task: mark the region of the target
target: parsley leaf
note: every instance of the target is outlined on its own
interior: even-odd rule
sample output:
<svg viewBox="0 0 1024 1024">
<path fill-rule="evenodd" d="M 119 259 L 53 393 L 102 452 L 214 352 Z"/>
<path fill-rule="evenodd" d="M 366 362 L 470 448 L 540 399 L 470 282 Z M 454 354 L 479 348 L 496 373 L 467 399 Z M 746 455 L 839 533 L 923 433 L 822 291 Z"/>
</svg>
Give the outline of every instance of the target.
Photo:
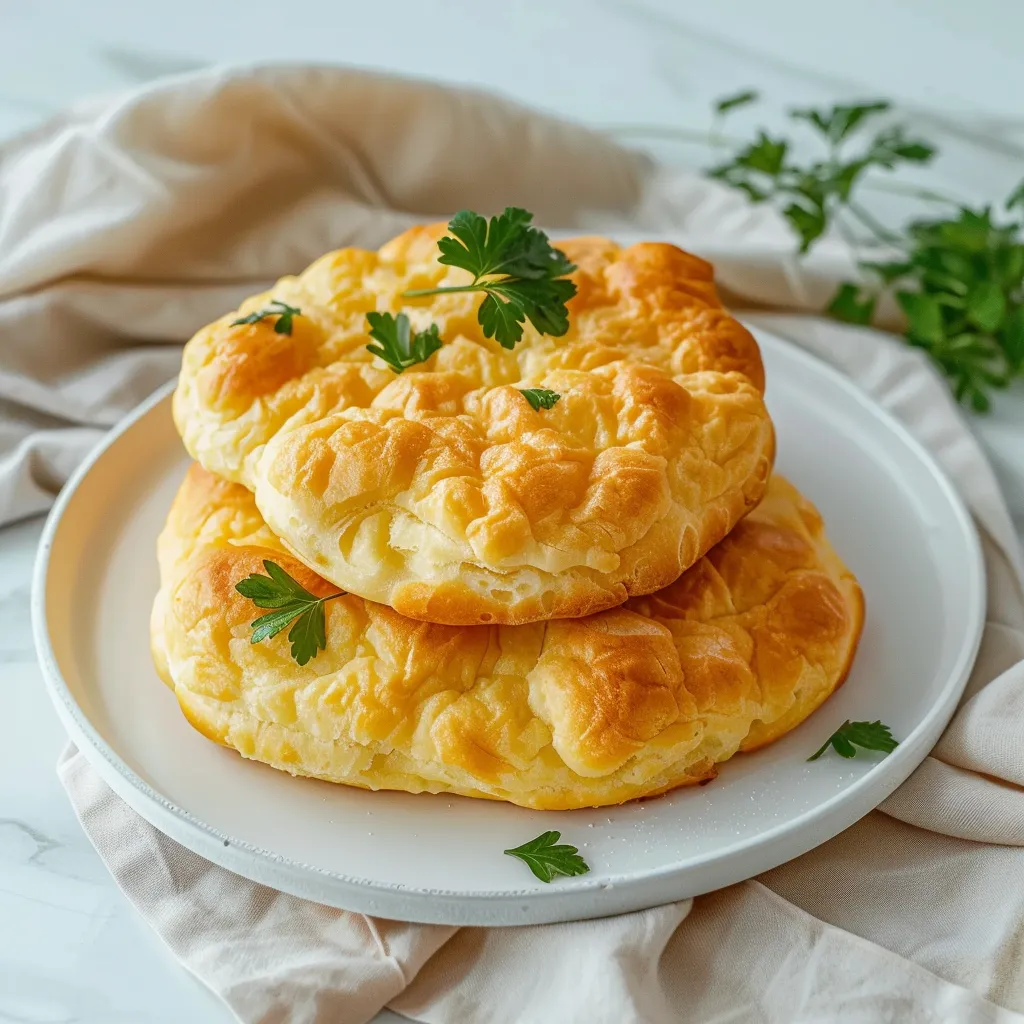
<svg viewBox="0 0 1024 1024">
<path fill-rule="evenodd" d="M 873 295 L 862 296 L 861 288 L 853 284 L 847 283 L 842 285 L 826 310 L 838 319 L 849 323 L 862 325 L 869 324 L 873 315 L 877 297 Z"/>
<path fill-rule="evenodd" d="M 934 147 L 919 140 L 907 139 L 903 126 L 894 126 L 876 136 L 869 148 L 865 159 L 872 164 L 888 169 L 893 169 L 902 161 L 914 163 L 926 163 L 937 153 Z"/>
<path fill-rule="evenodd" d="M 986 332 L 994 332 L 1000 327 L 1006 314 L 1007 304 L 1005 295 L 997 282 L 990 280 L 981 280 L 973 287 L 968 295 L 965 310 L 967 318 L 979 329 Z"/>
<path fill-rule="evenodd" d="M 941 305 L 933 296 L 916 292 L 898 291 L 896 297 L 908 319 L 908 338 L 925 346 L 941 344 L 945 337 Z"/>
<path fill-rule="evenodd" d="M 747 193 L 753 202 L 763 202 L 774 196 L 779 188 L 779 178 L 785 167 L 788 144 L 785 140 L 774 139 L 762 131 L 754 142 L 740 150 L 731 161 L 711 169 L 707 172 L 709 176 Z"/>
<path fill-rule="evenodd" d="M 873 273 L 885 284 L 890 284 L 911 274 L 914 268 L 912 264 L 904 260 L 894 260 L 892 261 L 862 261 L 860 265 L 861 269 Z"/>
<path fill-rule="evenodd" d="M 804 253 L 810 248 L 811 244 L 825 232 L 827 224 L 827 214 L 823 203 L 818 199 L 809 195 L 805 195 L 802 202 L 795 202 L 790 204 L 782 211 L 784 215 L 790 222 L 800 238 L 800 252 Z"/>
<path fill-rule="evenodd" d="M 1020 356 L 1020 325 L 1024 323 L 1024 222 L 1003 221 L 989 208 L 975 210 L 960 206 L 953 216 L 916 220 L 907 225 L 902 266 L 898 268 L 900 288 L 895 295 L 907 317 L 907 341 L 926 350 L 948 377 L 956 397 L 980 413 L 989 409 L 991 389 L 1005 387 L 1013 377 L 1024 375 L 1024 364 Z"/>
<path fill-rule="evenodd" d="M 562 337 L 568 330 L 568 311 L 565 304 L 576 294 L 576 285 L 565 277 L 576 268 L 560 250 L 553 248 L 544 232 L 530 226 L 534 215 L 522 209 L 509 207 L 503 213 L 488 220 L 473 211 L 459 211 L 448 224 L 450 234 L 439 241 L 439 263 L 461 268 L 473 275 L 472 284 L 406 291 L 405 297 L 418 297 L 450 292 L 484 291 L 486 295 L 478 311 L 478 319 L 486 337 L 494 337 L 503 348 L 511 349 L 521 340 L 524 322 L 528 319 L 541 334 Z"/>
<path fill-rule="evenodd" d="M 857 753 L 856 747 L 890 753 L 899 745 L 893 737 L 889 728 L 879 721 L 871 722 L 852 722 L 847 720 L 829 738 L 822 747 L 806 760 L 814 761 L 821 757 L 831 745 L 843 758 L 854 758 Z"/>
<path fill-rule="evenodd" d="M 267 306 L 245 317 L 234 320 L 230 326 L 256 323 L 264 318 L 274 316 L 278 317 L 273 327 L 276 333 L 288 335 L 292 334 L 293 317 L 301 314 L 301 309 L 291 306 L 284 302 L 274 299 Z"/>
<path fill-rule="evenodd" d="M 252 630 L 251 643 L 255 644 L 275 636 L 292 623 L 288 638 L 291 643 L 291 655 L 301 667 L 326 647 L 326 629 L 324 603 L 343 595 L 344 591 L 320 599 L 309 592 L 282 568 L 271 560 L 263 560 L 267 576 L 255 573 L 236 583 L 235 589 L 259 608 L 275 609 L 251 622 Z"/>
<path fill-rule="evenodd" d="M 1003 330 L 1003 343 L 1006 356 L 1010 364 L 1011 370 L 1018 375 L 1024 374 L 1024 305 L 1018 305 L 1007 317 Z"/>
<path fill-rule="evenodd" d="M 714 109 L 718 115 L 723 115 L 730 111 L 750 104 L 755 102 L 760 98 L 760 94 L 755 90 L 748 89 L 723 98 L 716 102 Z"/>
<path fill-rule="evenodd" d="M 516 848 L 502 851 L 506 854 L 523 860 L 537 878 L 546 883 L 550 883 L 556 875 L 573 876 L 588 873 L 589 867 L 578 853 L 578 848 L 566 844 L 556 845 L 561 836 L 559 831 L 547 831 L 536 838 Z"/>
<path fill-rule="evenodd" d="M 365 346 L 371 353 L 380 357 L 398 374 L 410 366 L 424 362 L 443 345 L 436 324 L 431 324 L 426 330 L 413 333 L 407 315 L 400 313 L 396 317 L 389 313 L 370 312 L 365 315 L 370 326 L 369 335 L 381 344 Z"/>
<path fill-rule="evenodd" d="M 524 396 L 535 411 L 539 411 L 542 409 L 551 409 L 561 398 L 560 394 L 548 389 L 540 388 L 532 388 L 528 389 L 521 389 L 520 393 Z"/>
<path fill-rule="evenodd" d="M 883 258 L 859 262 L 870 286 L 847 282 L 839 286 L 827 310 L 848 323 L 869 323 L 881 296 L 891 290 L 906 316 L 905 341 L 926 351 L 948 379 L 956 398 L 981 413 L 989 409 L 991 389 L 1006 387 L 1014 378 L 1024 377 L 1024 181 L 1003 201 L 1001 213 L 988 206 L 976 210 L 930 191 L 895 183 L 888 187 L 930 203 L 940 202 L 951 208 L 940 216 L 914 218 L 897 232 L 878 222 L 857 198 L 866 175 L 928 162 L 937 153 L 933 145 L 909 135 L 901 124 L 874 129 L 874 120 L 892 109 L 886 101 L 837 104 L 829 108 L 792 110 L 789 117 L 808 126 L 818 135 L 824 151 L 819 160 L 800 161 L 788 139 L 759 132 L 752 142 L 738 146 L 729 160 L 711 169 L 708 175 L 745 192 L 754 203 L 772 202 L 794 230 L 801 252 L 806 252 L 833 228 L 856 249 L 867 245 L 884 247 Z"/>
<path fill-rule="evenodd" d="M 708 172 L 711 177 L 718 178 L 732 184 L 737 180 L 746 180 L 745 171 L 754 171 L 776 178 L 784 168 L 788 149 L 788 142 L 784 140 L 774 139 L 761 130 L 756 140 L 739 151 L 731 161 L 713 169 Z"/>
<path fill-rule="evenodd" d="M 806 121 L 833 143 L 839 143 L 849 135 L 866 119 L 890 109 L 890 104 L 886 101 L 868 101 L 863 103 L 834 105 L 830 111 L 810 109 L 795 109 L 789 113 L 793 119 Z"/>
</svg>

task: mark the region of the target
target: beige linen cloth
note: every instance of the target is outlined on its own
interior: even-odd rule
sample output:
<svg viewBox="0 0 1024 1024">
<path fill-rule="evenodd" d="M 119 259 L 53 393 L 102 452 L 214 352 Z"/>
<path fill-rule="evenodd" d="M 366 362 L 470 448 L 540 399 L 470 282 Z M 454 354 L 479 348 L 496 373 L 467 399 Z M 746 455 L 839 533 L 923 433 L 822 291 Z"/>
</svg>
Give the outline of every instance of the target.
<svg viewBox="0 0 1024 1024">
<path fill-rule="evenodd" d="M 519 929 L 456 929 L 389 922 L 324 907 L 267 889 L 207 863 L 154 830 L 106 788 L 80 753 L 69 747 L 58 768 L 83 825 L 124 892 L 186 967 L 223 999 L 240 1021 L 278 1024 L 352 1024 L 370 1019 L 383 1005 L 427 1022 L 845 1022 L 1024 1022 L 1024 579 L 1011 522 L 989 467 L 936 374 L 920 355 L 879 332 L 844 327 L 812 316 L 850 260 L 841 246 L 827 242 L 811 260 L 797 260 L 788 234 L 771 213 L 691 174 L 661 168 L 599 136 L 484 95 L 334 68 L 265 68 L 195 73 L 73 111 L 0 148 L 0 520 L 41 510 L 100 432 L 176 371 L 181 343 L 196 327 L 331 248 L 346 244 L 375 246 L 411 222 L 442 217 L 463 206 L 492 212 L 508 203 L 526 206 L 550 229 L 617 230 L 671 238 L 717 261 L 719 279 L 735 307 L 786 309 L 748 317 L 840 366 L 901 419 L 936 454 L 970 505 L 983 538 L 989 579 L 988 623 L 980 656 L 961 708 L 930 758 L 881 808 L 818 850 L 760 877 L 698 899 L 601 921 Z"/>
</svg>

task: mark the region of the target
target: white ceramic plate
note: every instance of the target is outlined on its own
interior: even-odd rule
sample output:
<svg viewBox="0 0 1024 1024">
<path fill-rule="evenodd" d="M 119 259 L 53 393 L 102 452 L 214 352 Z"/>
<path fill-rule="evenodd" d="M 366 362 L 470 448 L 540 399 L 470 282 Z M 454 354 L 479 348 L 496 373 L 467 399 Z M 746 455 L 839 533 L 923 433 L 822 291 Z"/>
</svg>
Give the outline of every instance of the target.
<svg viewBox="0 0 1024 1024">
<path fill-rule="evenodd" d="M 37 565 L 33 603 L 34 631 L 51 696 L 71 736 L 116 792 L 153 824 L 195 852 L 251 879 L 328 904 L 398 919 L 484 925 L 552 922 L 626 912 L 710 891 L 766 870 L 817 846 L 857 820 L 894 790 L 926 755 L 952 714 L 976 655 L 984 616 L 983 564 L 974 527 L 956 494 L 926 452 L 852 384 L 814 358 L 760 332 L 770 382 L 769 403 L 778 430 L 779 468 L 819 505 L 836 548 L 860 578 L 867 600 L 867 624 L 852 674 L 844 687 L 795 732 L 760 752 L 735 757 L 713 784 L 611 809 L 543 813 L 458 797 L 366 792 L 287 776 L 209 743 L 189 727 L 149 662 L 148 615 L 158 583 L 154 544 L 187 462 L 171 421 L 168 390 L 153 397 L 109 437 L 63 492 L 47 524 Z M 592 872 L 544 886 L 504 851 L 551 828 L 579 847 Z M 885 720 L 903 742 L 890 757 L 805 759 L 846 718 Z"/>
</svg>

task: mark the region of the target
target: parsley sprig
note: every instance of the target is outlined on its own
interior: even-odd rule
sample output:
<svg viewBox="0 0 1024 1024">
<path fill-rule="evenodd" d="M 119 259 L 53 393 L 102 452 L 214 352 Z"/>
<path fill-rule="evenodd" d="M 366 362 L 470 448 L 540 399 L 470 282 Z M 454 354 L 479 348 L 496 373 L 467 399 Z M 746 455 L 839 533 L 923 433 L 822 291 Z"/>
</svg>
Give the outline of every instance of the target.
<svg viewBox="0 0 1024 1024">
<path fill-rule="evenodd" d="M 308 591 L 275 562 L 263 560 L 267 576 L 255 573 L 236 583 L 235 589 L 259 608 L 275 609 L 251 622 L 252 630 L 251 643 L 255 644 L 275 636 L 292 623 L 288 638 L 291 643 L 290 654 L 301 667 L 326 647 L 325 602 L 344 595 L 344 591 L 320 599 Z"/>
<path fill-rule="evenodd" d="M 520 392 L 527 400 L 531 407 L 536 411 L 551 409 L 561 398 L 560 394 L 548 389 L 542 388 L 530 388 L 528 389 L 521 389 Z"/>
<path fill-rule="evenodd" d="M 828 308 L 837 318 L 854 323 L 869 324 L 882 293 L 892 290 L 906 317 L 906 339 L 927 352 L 949 378 L 956 397 L 980 413 L 990 408 L 990 389 L 1006 387 L 1015 377 L 1024 376 L 1024 217 L 1012 220 L 994 214 L 990 206 L 977 211 L 961 206 L 953 217 L 916 220 L 908 226 L 906 241 L 888 261 L 862 261 L 869 285 L 843 284 Z M 1007 214 L 1018 204 L 1024 214 L 1024 197 L 1006 204 Z"/>
<path fill-rule="evenodd" d="M 744 191 L 754 202 L 776 203 L 799 237 L 801 253 L 812 247 L 832 225 L 857 250 L 872 249 L 871 258 L 860 260 L 863 281 L 842 283 L 827 310 L 839 319 L 858 324 L 870 323 L 882 295 L 892 293 L 906 316 L 905 340 L 927 352 L 948 378 L 956 397 L 980 413 L 990 408 L 990 392 L 1024 376 L 1024 180 L 1010 194 L 997 210 L 990 205 L 975 209 L 926 189 L 890 186 L 926 202 L 946 206 L 943 214 L 915 219 L 898 231 L 880 224 L 860 202 L 859 189 L 872 182 L 871 174 L 929 161 L 937 151 L 929 143 L 909 137 L 904 127 L 893 124 L 869 133 L 875 119 L 890 112 L 890 103 L 878 101 L 790 111 L 791 118 L 809 127 L 826 150 L 822 160 L 798 162 L 791 140 L 761 131 L 752 142 L 740 145 L 730 159 L 709 171 L 710 175 Z M 716 104 L 716 127 L 725 114 L 754 102 L 758 95 L 749 90 Z"/>
<path fill-rule="evenodd" d="M 443 345 L 437 324 L 432 324 L 424 331 L 412 332 L 409 318 L 401 312 L 396 317 L 389 313 L 370 312 L 365 316 L 370 327 L 369 335 L 381 344 L 366 346 L 369 351 L 386 362 L 397 375 L 414 364 L 423 363 Z"/>
<path fill-rule="evenodd" d="M 760 97 L 756 90 L 746 89 L 734 94 L 720 98 L 714 105 L 714 111 L 720 117 L 732 110 L 755 102 Z"/>
<path fill-rule="evenodd" d="M 581 875 L 589 872 L 589 867 L 578 853 L 577 847 L 566 844 L 557 844 L 561 834 L 557 831 L 546 831 L 536 838 L 516 848 L 503 850 L 505 854 L 518 858 L 524 861 L 535 876 L 543 882 L 550 883 L 557 875 L 570 876 Z"/>
<path fill-rule="evenodd" d="M 876 233 L 888 235 L 853 198 L 854 189 L 869 170 L 893 170 L 902 164 L 929 162 L 936 150 L 923 141 L 908 137 L 903 126 L 890 126 L 875 133 L 851 152 L 850 144 L 861 141 L 859 134 L 869 120 L 889 111 L 891 105 L 883 100 L 853 104 L 838 104 L 827 110 L 804 108 L 790 110 L 791 119 L 809 125 L 823 141 L 827 152 L 822 160 L 800 163 L 795 158 L 792 141 L 760 131 L 754 141 L 742 147 L 728 160 L 711 169 L 708 175 L 744 191 L 755 202 L 774 201 L 800 238 L 800 252 L 805 252 L 822 236 L 841 209 Z M 716 105 L 719 116 L 755 101 L 758 94 L 748 91 Z"/>
<path fill-rule="evenodd" d="M 288 335 L 292 334 L 293 317 L 301 314 L 301 309 L 290 305 L 282 301 L 273 299 L 268 305 L 253 313 L 232 321 L 231 326 L 255 323 L 265 318 L 277 316 L 274 326 L 275 333 Z"/>
<path fill-rule="evenodd" d="M 451 234 L 439 240 L 439 263 L 467 270 L 473 277 L 471 284 L 406 291 L 405 297 L 419 297 L 443 293 L 483 291 L 486 295 L 478 310 L 478 320 L 486 337 L 494 337 L 503 348 L 512 349 L 522 338 L 524 321 L 529 320 L 540 333 L 558 337 L 567 333 L 569 321 L 566 304 L 576 293 L 576 285 L 565 277 L 576 268 L 559 249 L 552 247 L 545 233 L 531 226 L 533 215 L 526 210 L 510 207 L 501 214 L 488 219 L 470 210 L 459 211 L 447 225 Z"/>
<path fill-rule="evenodd" d="M 835 731 L 816 753 L 806 760 L 814 761 L 821 757 L 831 745 L 840 756 L 851 759 L 857 755 L 857 747 L 890 753 L 899 745 L 893 737 L 889 728 L 879 721 L 871 722 L 862 721 L 854 722 L 847 720 Z"/>
</svg>

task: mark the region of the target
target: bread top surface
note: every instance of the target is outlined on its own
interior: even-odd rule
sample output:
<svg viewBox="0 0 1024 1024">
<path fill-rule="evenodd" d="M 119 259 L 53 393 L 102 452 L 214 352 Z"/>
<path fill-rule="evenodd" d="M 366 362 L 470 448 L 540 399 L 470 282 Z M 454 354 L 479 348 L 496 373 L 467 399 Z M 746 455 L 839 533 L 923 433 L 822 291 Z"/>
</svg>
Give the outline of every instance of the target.
<svg viewBox="0 0 1024 1024">
<path fill-rule="evenodd" d="M 291 659 L 286 633 L 252 645 L 250 622 L 263 612 L 235 591 L 235 583 L 273 559 L 318 597 L 337 589 L 290 556 L 263 521 L 249 492 L 193 466 L 173 506 L 158 548 L 163 586 L 153 612 L 153 643 L 158 669 L 173 687 L 190 722 L 211 738 L 286 770 L 366 787 L 456 792 L 549 809 L 614 804 L 713 776 L 715 763 L 786 733 L 812 712 L 846 676 L 860 634 L 864 606 L 856 581 L 831 548 L 815 508 L 784 480 L 774 477 L 765 499 L 729 536 L 671 587 L 587 618 L 512 626 L 451 627 L 412 620 L 350 594 L 325 603 L 327 647 L 303 667 Z"/>
<path fill-rule="evenodd" d="M 468 283 L 467 272 L 437 263 L 437 241 L 446 231 L 437 225 L 409 230 L 375 253 L 351 248 L 333 252 L 197 333 L 186 348 L 174 406 L 176 423 L 190 453 L 207 469 L 254 492 L 259 510 L 287 547 L 334 584 L 416 618 L 450 624 L 513 623 L 589 614 L 667 585 L 715 543 L 760 499 L 770 471 L 775 442 L 763 399 L 763 370 L 752 335 L 721 307 L 708 263 L 669 244 L 646 243 L 624 248 L 599 237 L 557 243 L 578 266 L 566 337 L 542 337 L 527 323 L 522 341 L 511 351 L 484 337 L 477 320 L 480 292 L 405 299 L 403 291 Z M 367 311 L 406 312 L 417 331 L 435 322 L 445 343 L 429 360 L 398 375 L 367 351 Z M 233 326 L 238 317 L 264 307 L 273 298 L 300 308 L 289 335 L 275 331 L 275 317 Z M 553 409 L 535 411 L 519 390 L 544 386 L 562 395 Z"/>
</svg>

